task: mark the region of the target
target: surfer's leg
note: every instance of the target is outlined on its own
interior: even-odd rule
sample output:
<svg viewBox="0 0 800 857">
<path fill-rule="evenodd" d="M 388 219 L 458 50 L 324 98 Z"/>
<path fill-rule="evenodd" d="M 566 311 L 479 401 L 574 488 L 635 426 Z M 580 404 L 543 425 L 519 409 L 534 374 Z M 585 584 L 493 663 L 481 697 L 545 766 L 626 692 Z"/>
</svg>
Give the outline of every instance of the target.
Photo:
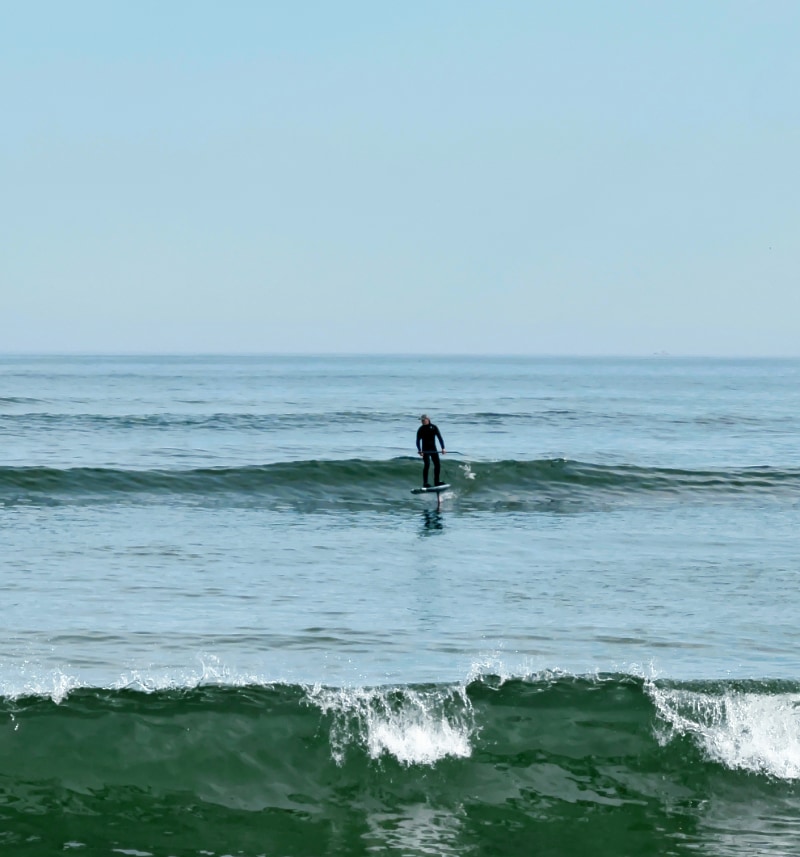
<svg viewBox="0 0 800 857">
<path fill-rule="evenodd" d="M 428 488 L 428 478 L 430 463 L 430 455 L 424 453 L 423 458 L 424 465 L 423 466 L 423 485 Z"/>
<path fill-rule="evenodd" d="M 430 457 L 433 459 L 434 469 L 434 484 L 437 485 L 441 484 L 440 475 L 440 470 L 441 466 L 439 454 L 434 454 Z"/>
</svg>

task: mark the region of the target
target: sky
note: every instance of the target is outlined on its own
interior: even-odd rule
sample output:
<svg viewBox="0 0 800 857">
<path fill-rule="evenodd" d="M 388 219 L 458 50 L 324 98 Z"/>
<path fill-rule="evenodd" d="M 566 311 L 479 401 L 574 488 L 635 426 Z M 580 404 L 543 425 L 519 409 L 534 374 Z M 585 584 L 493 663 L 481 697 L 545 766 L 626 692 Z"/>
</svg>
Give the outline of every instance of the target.
<svg viewBox="0 0 800 857">
<path fill-rule="evenodd" d="M 800 6 L 795 0 L 558 0 L 308 1 L 0 0 L 0 353 L 343 353 L 795 356 L 800 353 Z"/>
</svg>

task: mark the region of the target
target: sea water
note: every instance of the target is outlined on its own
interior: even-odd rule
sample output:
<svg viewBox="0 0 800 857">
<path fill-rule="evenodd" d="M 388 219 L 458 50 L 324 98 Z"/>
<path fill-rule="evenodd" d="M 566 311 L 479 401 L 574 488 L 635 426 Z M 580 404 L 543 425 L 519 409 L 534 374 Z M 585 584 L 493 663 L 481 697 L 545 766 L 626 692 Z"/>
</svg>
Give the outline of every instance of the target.
<svg viewBox="0 0 800 857">
<path fill-rule="evenodd" d="M 0 512 L 3 600 L 0 640 L 0 848 L 10 853 L 319 855 L 326 854 L 800 854 L 800 708 L 799 626 L 800 360 L 345 357 L 8 357 L 0 358 Z M 443 477 L 453 486 L 441 499 L 410 494 L 423 480 L 413 440 L 423 411 L 444 435 Z"/>
</svg>

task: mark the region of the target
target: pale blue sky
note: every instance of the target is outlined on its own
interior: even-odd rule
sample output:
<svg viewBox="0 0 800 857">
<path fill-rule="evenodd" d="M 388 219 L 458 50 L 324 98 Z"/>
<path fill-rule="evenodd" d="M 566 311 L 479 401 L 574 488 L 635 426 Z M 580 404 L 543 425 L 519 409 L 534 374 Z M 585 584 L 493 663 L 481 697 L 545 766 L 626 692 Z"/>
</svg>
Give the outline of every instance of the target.
<svg viewBox="0 0 800 857">
<path fill-rule="evenodd" d="M 583 354 L 800 354 L 800 4 L 794 0 L 494 2 L 141 2 L 12 2 L 0 0 L 2 251 L 0 255 L 0 352 L 381 352 Z"/>
</svg>

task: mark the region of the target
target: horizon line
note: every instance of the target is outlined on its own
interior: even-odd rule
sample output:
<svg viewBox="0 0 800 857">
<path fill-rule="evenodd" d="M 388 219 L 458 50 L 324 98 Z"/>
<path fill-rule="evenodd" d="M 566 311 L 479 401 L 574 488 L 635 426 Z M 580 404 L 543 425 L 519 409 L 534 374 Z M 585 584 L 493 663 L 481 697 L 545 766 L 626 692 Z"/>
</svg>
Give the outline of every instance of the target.
<svg viewBox="0 0 800 857">
<path fill-rule="evenodd" d="M 341 357 L 345 358 L 370 357 L 439 359 L 456 358 L 504 358 L 561 359 L 704 359 L 737 360 L 748 359 L 761 360 L 800 359 L 800 353 L 767 354 L 763 353 L 749 353 L 671 352 L 664 350 L 649 352 L 571 352 L 567 353 L 541 352 L 454 352 L 390 351 L 264 351 L 178 350 L 174 351 L 148 350 L 123 350 L 119 351 L 101 350 L 22 350 L 0 351 L 0 358 L 51 357 L 72 357 L 79 358 L 100 357 L 104 358 L 165 357 L 218 357 L 233 358 L 296 357 L 300 358 Z"/>
</svg>

